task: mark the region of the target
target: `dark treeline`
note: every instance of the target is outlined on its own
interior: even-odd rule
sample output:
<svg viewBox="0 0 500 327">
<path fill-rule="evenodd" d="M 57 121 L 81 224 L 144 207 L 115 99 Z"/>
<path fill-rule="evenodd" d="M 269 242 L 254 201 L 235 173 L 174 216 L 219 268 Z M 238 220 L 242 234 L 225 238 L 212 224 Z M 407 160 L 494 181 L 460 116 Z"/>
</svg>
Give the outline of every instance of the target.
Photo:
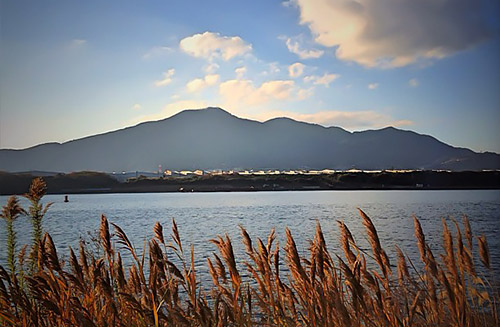
<svg viewBox="0 0 500 327">
<path fill-rule="evenodd" d="M 340 172 L 332 174 L 312 175 L 287 175 L 283 174 L 273 175 L 210 175 L 183 177 L 150 178 L 142 177 L 130 179 L 126 182 L 120 182 L 108 174 L 96 172 L 81 172 L 65 174 L 55 174 L 44 176 L 48 189 L 48 193 L 54 194 L 69 193 L 109 193 L 132 192 L 166 192 L 189 191 L 207 192 L 214 191 L 257 191 L 280 190 L 297 190 L 388 189 L 500 189 L 500 171 L 485 171 L 481 172 L 465 171 L 461 172 L 431 171 L 396 172 L 382 171 L 378 173 L 350 172 Z M 0 172 L 0 194 L 4 195 L 24 193 L 37 173 L 12 173 Z"/>
</svg>

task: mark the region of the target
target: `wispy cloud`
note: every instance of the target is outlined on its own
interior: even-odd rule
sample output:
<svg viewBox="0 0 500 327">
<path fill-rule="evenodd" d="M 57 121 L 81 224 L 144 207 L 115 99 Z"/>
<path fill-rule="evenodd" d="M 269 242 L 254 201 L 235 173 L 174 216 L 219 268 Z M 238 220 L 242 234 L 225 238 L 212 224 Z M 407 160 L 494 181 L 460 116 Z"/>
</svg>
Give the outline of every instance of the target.
<svg viewBox="0 0 500 327">
<path fill-rule="evenodd" d="M 229 107 L 238 107 L 249 105 L 260 105 L 273 100 L 281 100 L 292 99 L 293 95 L 292 91 L 295 85 L 292 80 L 273 80 L 262 83 L 259 87 L 255 87 L 251 80 L 246 80 L 237 79 L 225 81 L 219 85 L 219 93 Z"/>
<path fill-rule="evenodd" d="M 220 67 L 218 64 L 211 62 L 210 62 L 203 68 L 204 72 L 208 74 L 212 74 L 216 72 Z"/>
<path fill-rule="evenodd" d="M 315 75 L 311 75 L 304 77 L 304 82 L 308 83 L 312 83 L 315 85 L 322 85 L 326 87 L 330 87 L 328 86 L 334 81 L 340 77 L 340 75 L 339 74 L 325 73 L 325 74 L 321 76 Z"/>
<path fill-rule="evenodd" d="M 368 89 L 370 90 L 374 90 L 378 88 L 379 84 L 380 83 L 371 83 L 368 85 Z"/>
<path fill-rule="evenodd" d="M 75 49 L 84 47 L 88 42 L 87 40 L 83 39 L 74 39 L 70 41 L 69 47 Z"/>
<path fill-rule="evenodd" d="M 324 51 L 323 50 L 313 49 L 315 48 L 307 49 L 303 48 L 297 40 L 293 40 L 292 38 L 286 38 L 285 42 L 287 47 L 290 52 L 295 54 L 301 59 L 306 59 L 317 58 L 321 57 L 324 53 Z"/>
<path fill-rule="evenodd" d="M 409 86 L 413 87 L 417 87 L 419 85 L 419 81 L 415 78 L 411 78 L 413 79 L 410 79 L 408 83 L 409 85 Z"/>
<path fill-rule="evenodd" d="M 297 93 L 297 99 L 300 100 L 304 100 L 308 98 L 309 98 L 314 95 L 314 87 L 311 87 L 307 89 L 299 89 Z"/>
<path fill-rule="evenodd" d="M 241 66 L 243 67 L 239 67 L 235 69 L 236 77 L 238 79 L 242 79 L 246 73 L 247 71 L 247 67 L 245 66 Z"/>
<path fill-rule="evenodd" d="M 146 60 L 154 58 L 163 56 L 170 53 L 174 51 L 172 48 L 164 46 L 158 46 L 152 48 L 145 53 L 143 54 L 142 58 Z"/>
<path fill-rule="evenodd" d="M 155 81 L 155 86 L 159 87 L 167 85 L 171 83 L 172 82 L 172 78 L 175 73 L 175 69 L 172 68 L 167 71 L 163 73 L 163 79 Z"/>
</svg>

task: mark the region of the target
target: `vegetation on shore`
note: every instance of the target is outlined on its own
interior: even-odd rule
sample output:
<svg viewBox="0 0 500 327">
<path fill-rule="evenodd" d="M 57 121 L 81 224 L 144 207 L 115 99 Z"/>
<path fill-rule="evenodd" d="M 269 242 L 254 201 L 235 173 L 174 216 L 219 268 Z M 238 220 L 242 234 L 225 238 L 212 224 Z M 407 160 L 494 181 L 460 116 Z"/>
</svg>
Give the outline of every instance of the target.
<svg viewBox="0 0 500 327">
<path fill-rule="evenodd" d="M 300 255 L 291 231 L 286 228 L 286 244 L 282 249 L 275 239 L 275 230 L 266 239 L 252 238 L 243 227 L 240 234 L 248 257 L 243 261 L 235 257 L 231 240 L 227 235 L 211 240 L 217 250 L 206 262 L 212 281 L 200 280 L 196 272 L 193 248 L 187 249 L 173 220 L 170 238 L 166 238 L 161 223 L 154 224 L 154 236 L 143 253 L 138 253 L 122 229 L 101 216 L 98 250 L 92 252 L 81 242 L 78 254 L 71 248 L 67 260 L 62 260 L 50 235 L 46 233 L 32 245 L 30 264 L 36 268 L 26 273 L 23 250 L 17 267 L 0 268 L 0 325 L 13 326 L 499 326 L 498 312 L 499 290 L 492 274 L 488 245 L 484 236 L 474 237 L 467 217 L 463 221 L 463 229 L 453 220 L 454 233 L 443 219 L 443 253 L 439 255 L 429 245 L 418 219 L 414 218 L 415 235 L 423 268 L 419 270 L 400 248 L 395 248 L 397 264 L 391 264 L 387 253 L 380 242 L 375 225 L 363 211 L 359 210 L 372 249 L 361 249 L 345 223 L 339 222 L 341 251 L 335 253 L 328 250 L 319 222 L 307 256 Z M 2 217 L 7 220 L 21 213 L 15 200 L 9 200 L 2 212 Z M 41 195 L 28 211 L 33 216 L 41 206 Z M 126 268 L 121 259 L 126 256 L 132 257 L 132 262 Z M 30 193 L 44 188 L 30 188 Z M 281 263 L 287 264 L 285 272 Z"/>
<path fill-rule="evenodd" d="M 236 174 L 154 178 L 144 177 L 132 178 L 125 182 L 120 182 L 109 174 L 96 172 L 79 172 L 64 174 L 55 174 L 43 177 L 47 184 L 47 192 L 53 194 L 90 193 L 176 192 L 181 191 L 209 192 L 214 191 L 261 191 L 284 190 L 324 190 L 371 189 L 500 189 L 500 171 L 425 171 L 397 172 L 383 171 L 370 173 L 364 172 L 337 172 L 330 174 L 308 175 L 290 175 L 286 174 L 264 175 L 240 175 Z M 0 194 L 4 195 L 17 194 L 23 194 L 29 187 L 34 176 L 29 173 L 9 173 L 0 171 Z"/>
</svg>

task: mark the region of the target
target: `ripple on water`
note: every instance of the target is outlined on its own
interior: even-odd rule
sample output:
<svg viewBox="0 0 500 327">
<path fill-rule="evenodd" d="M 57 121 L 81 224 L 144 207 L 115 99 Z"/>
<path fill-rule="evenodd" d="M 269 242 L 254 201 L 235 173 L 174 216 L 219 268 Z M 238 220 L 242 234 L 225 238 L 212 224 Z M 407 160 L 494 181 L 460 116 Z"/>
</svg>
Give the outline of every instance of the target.
<svg viewBox="0 0 500 327">
<path fill-rule="evenodd" d="M 412 214 L 417 215 L 426 234 L 426 238 L 434 250 L 441 251 L 441 218 L 454 218 L 461 222 L 462 215 L 468 215 L 474 232 L 483 233 L 488 237 L 492 259 L 496 271 L 500 270 L 500 238 L 498 238 L 500 213 L 500 191 L 475 191 L 329 191 L 283 192 L 221 193 L 173 193 L 70 195 L 70 203 L 64 203 L 62 194 L 45 196 L 44 202 L 55 201 L 44 221 L 44 229 L 51 233 L 60 253 L 66 253 L 69 246 L 77 249 L 80 236 L 89 240 L 89 233 L 95 235 L 100 223 L 100 214 L 105 214 L 110 222 L 117 223 L 126 233 L 139 252 L 143 250 L 145 242 L 153 236 L 152 227 L 157 220 L 163 224 L 165 236 L 169 236 L 171 222 L 174 217 L 177 222 L 185 249 L 193 244 L 195 249 L 196 267 L 202 278 L 207 278 L 206 259 L 217 249 L 208 240 L 227 233 L 233 241 L 234 250 L 241 263 L 245 256 L 244 248 L 241 244 L 239 225 L 244 226 L 253 238 L 259 237 L 265 240 L 272 228 L 276 228 L 276 235 L 282 249 L 285 243 L 285 227 L 290 227 L 300 253 L 307 254 L 308 240 L 313 239 L 316 221 L 320 222 L 330 251 L 340 252 L 338 245 L 339 233 L 336 220 L 344 220 L 359 244 L 365 248 L 369 247 L 361 220 L 356 210 L 359 206 L 371 217 L 378 231 L 382 244 L 390 255 L 396 244 L 418 262 L 418 251 L 414 237 Z M 15 222 L 19 245 L 29 243 L 31 227 L 28 218 L 22 217 Z M 0 244 L 5 244 L 6 233 L 5 222 L 0 221 Z M 4 246 L 0 246 L 0 264 L 5 262 Z M 8 197 L 2 196 L 0 201 L 1 206 L 6 203 Z M 124 260 L 132 260 L 128 254 L 123 253 Z M 22 205 L 28 205 L 23 198 Z M 450 224 L 450 229 L 454 232 L 454 227 Z"/>
</svg>

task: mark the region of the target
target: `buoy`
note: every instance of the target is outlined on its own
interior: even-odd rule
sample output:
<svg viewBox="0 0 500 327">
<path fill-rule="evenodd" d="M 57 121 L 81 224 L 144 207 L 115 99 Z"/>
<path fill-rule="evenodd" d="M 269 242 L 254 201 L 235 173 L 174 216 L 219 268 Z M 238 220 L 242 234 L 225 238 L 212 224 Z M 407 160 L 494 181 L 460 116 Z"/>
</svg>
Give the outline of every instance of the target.
<svg viewBox="0 0 500 327">
<path fill-rule="evenodd" d="M 69 202 L 68 195 L 65 195 L 64 202 Z"/>
</svg>

